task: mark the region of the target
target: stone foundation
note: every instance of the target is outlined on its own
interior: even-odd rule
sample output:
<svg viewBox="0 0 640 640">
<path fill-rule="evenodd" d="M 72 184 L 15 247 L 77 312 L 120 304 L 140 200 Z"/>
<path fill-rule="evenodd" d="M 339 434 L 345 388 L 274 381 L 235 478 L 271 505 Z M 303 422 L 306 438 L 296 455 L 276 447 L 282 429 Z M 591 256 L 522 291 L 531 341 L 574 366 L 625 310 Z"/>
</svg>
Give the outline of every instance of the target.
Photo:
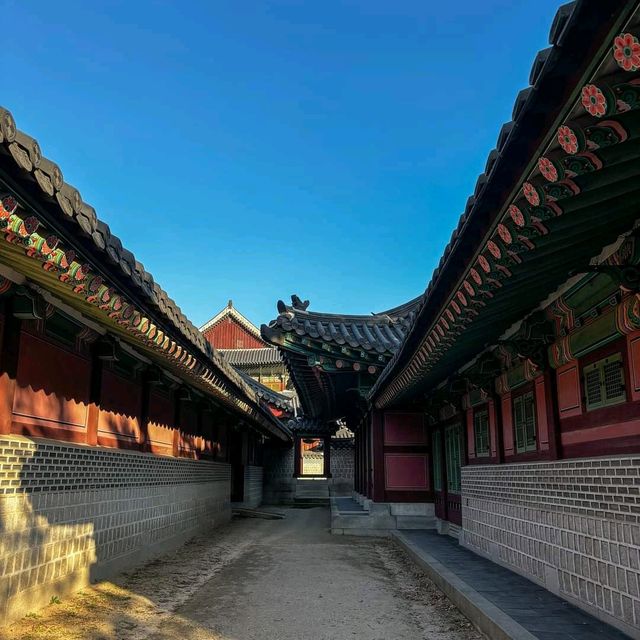
<svg viewBox="0 0 640 640">
<path fill-rule="evenodd" d="M 462 501 L 463 527 L 460 538 L 462 544 L 524 575 L 600 618 L 637 637 L 640 627 L 640 456 L 570 460 L 536 463 L 466 466 L 462 471 Z"/>
<path fill-rule="evenodd" d="M 3 435 L 0 439 L 0 625 L 48 604 L 52 596 L 60 596 L 129 568 L 156 554 L 176 547 L 195 534 L 227 522 L 230 517 L 230 468 L 228 464 L 157 456 L 150 454 L 69 444 L 55 441 Z"/>
</svg>

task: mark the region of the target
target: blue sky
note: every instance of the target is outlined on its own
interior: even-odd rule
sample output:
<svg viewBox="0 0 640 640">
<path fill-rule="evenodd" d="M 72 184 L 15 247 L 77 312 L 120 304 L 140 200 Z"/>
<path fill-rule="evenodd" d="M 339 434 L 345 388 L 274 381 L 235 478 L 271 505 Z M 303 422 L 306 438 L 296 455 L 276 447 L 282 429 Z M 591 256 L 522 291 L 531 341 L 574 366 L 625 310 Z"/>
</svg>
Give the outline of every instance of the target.
<svg viewBox="0 0 640 640">
<path fill-rule="evenodd" d="M 296 293 L 311 300 L 312 311 L 367 313 L 399 304 L 423 291 L 504 122 L 509 120 L 516 93 L 527 84 L 535 53 L 545 46 L 558 1 L 458 0 L 454 2 L 401 0 L 208 1 L 154 2 L 3 0 L 2 105 L 12 110 L 19 127 L 39 140 L 45 154 L 60 165 L 65 176 L 197 325 L 204 322 L 232 298 L 238 309 L 258 324 L 276 317 L 276 300 Z"/>
</svg>

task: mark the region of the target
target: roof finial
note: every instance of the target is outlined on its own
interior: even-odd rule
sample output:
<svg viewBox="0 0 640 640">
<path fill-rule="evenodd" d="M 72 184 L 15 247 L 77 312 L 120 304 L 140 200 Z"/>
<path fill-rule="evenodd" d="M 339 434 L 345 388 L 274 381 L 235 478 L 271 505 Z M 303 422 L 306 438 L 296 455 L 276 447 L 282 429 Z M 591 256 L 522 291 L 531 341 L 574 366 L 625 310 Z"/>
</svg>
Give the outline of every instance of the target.
<svg viewBox="0 0 640 640">
<path fill-rule="evenodd" d="M 309 305 L 309 300 L 305 300 L 304 302 L 300 299 L 298 295 L 294 294 L 291 297 L 292 302 L 292 306 L 295 310 L 306 311 Z"/>
<path fill-rule="evenodd" d="M 233 309 L 233 303 L 232 299 L 229 299 L 227 307 L 231 309 L 232 307 Z"/>
</svg>

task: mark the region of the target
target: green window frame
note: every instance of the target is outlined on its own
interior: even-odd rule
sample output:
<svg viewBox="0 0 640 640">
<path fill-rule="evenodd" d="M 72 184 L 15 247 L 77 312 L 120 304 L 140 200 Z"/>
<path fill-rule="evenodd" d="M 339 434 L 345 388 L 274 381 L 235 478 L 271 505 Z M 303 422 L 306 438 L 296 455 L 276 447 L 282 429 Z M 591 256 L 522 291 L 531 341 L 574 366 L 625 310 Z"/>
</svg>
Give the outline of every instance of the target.
<svg viewBox="0 0 640 640">
<path fill-rule="evenodd" d="M 588 411 L 625 402 L 626 398 L 625 384 L 622 354 L 616 353 L 583 367 L 583 378 L 586 409 Z"/>
<path fill-rule="evenodd" d="M 475 452 L 477 457 L 488 457 L 490 454 L 489 429 L 489 414 L 487 409 L 481 409 L 474 412 L 473 420 L 474 428 L 474 432 Z"/>
<path fill-rule="evenodd" d="M 442 448 L 442 436 L 440 431 L 435 431 L 432 436 L 432 448 L 433 466 L 434 488 L 435 491 L 442 491 L 442 464 L 441 460 Z"/>
<path fill-rule="evenodd" d="M 513 424 L 515 436 L 516 452 L 521 453 L 537 450 L 537 429 L 534 392 L 527 392 L 513 399 Z"/>
<path fill-rule="evenodd" d="M 461 473 L 462 457 L 461 440 L 462 428 L 460 422 L 446 427 L 445 432 L 445 453 L 447 480 L 447 492 L 460 493 L 461 485 Z"/>
</svg>

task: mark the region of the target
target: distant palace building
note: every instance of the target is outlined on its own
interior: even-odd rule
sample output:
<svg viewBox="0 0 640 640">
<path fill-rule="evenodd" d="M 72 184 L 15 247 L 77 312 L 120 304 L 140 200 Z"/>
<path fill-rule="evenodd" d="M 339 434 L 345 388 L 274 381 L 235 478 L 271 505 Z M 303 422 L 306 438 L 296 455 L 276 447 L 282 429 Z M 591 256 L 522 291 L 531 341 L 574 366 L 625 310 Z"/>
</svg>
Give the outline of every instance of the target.
<svg viewBox="0 0 640 640">
<path fill-rule="evenodd" d="M 279 350 L 262 339 L 259 329 L 233 306 L 233 301 L 229 300 L 227 306 L 202 326 L 200 330 L 207 341 L 219 351 L 223 353 L 226 358 L 234 367 L 270 389 L 280 392 L 290 389 L 289 374 Z"/>
</svg>

